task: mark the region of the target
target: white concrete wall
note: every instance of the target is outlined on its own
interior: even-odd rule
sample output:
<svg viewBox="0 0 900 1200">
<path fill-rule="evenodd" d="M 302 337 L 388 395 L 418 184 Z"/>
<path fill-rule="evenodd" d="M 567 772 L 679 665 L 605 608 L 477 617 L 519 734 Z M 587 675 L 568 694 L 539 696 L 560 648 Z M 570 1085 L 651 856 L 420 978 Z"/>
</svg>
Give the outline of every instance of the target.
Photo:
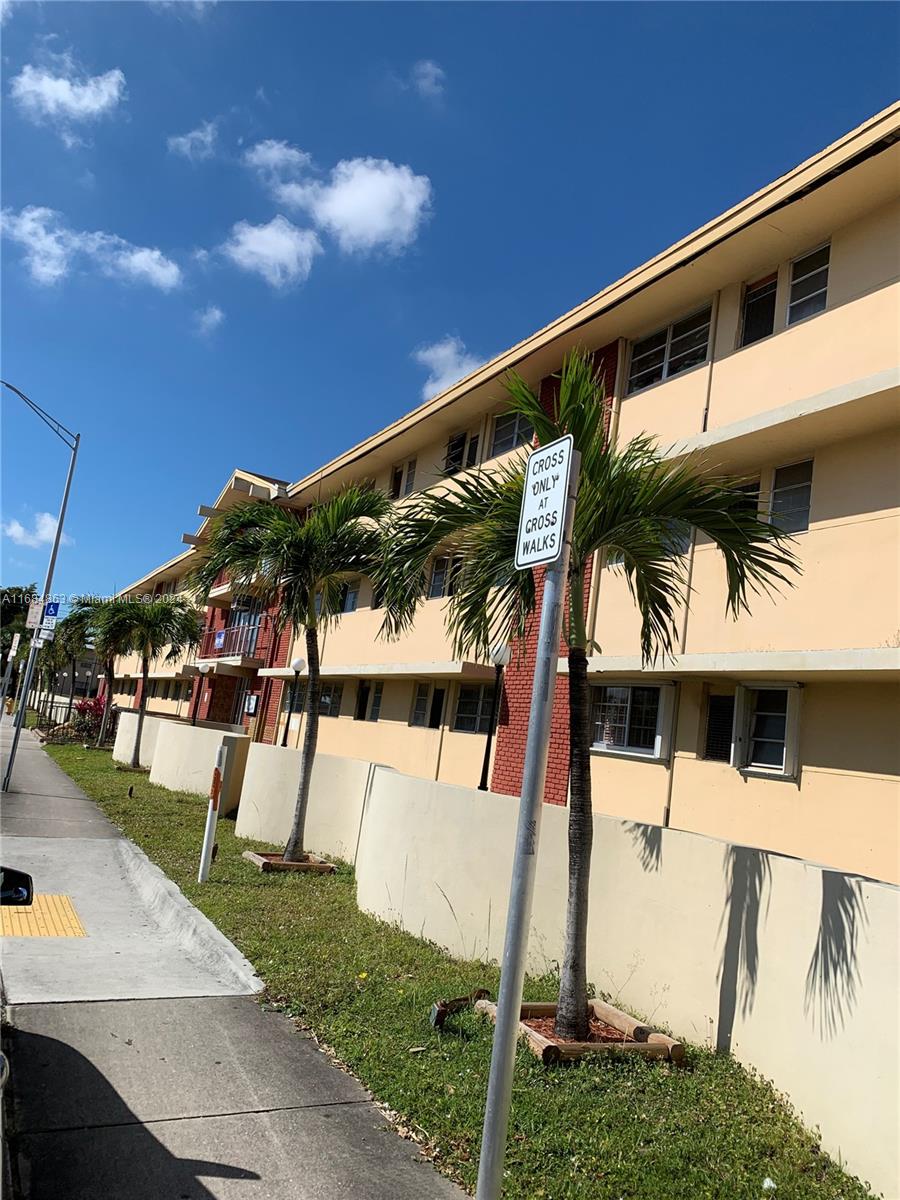
<svg viewBox="0 0 900 1200">
<path fill-rule="evenodd" d="M 808 1125 L 821 1128 L 823 1147 L 889 1197 L 900 1196 L 900 1177 L 896 1133 L 900 1125 L 896 1080 L 900 1054 L 900 888 L 801 861 L 685 832 L 595 815 L 587 975 L 596 988 L 692 1042 L 729 1049 L 791 1099 Z M 354 825 L 361 821 L 356 869 L 359 907 L 467 958 L 501 957 L 518 803 L 517 799 L 423 780 L 349 759 L 323 758 L 314 775 L 307 840 L 309 848 L 351 858 Z M 568 810 L 544 805 L 529 956 L 531 970 L 542 971 L 561 960 L 566 892 Z M 254 747 L 253 800 L 237 821 L 239 835 L 285 839 L 299 764 L 290 769 L 266 747 Z"/>
<path fill-rule="evenodd" d="M 133 751 L 138 715 L 137 711 L 120 711 L 112 755 L 115 761 L 130 764 Z M 146 715 L 142 731 L 140 757 L 140 765 L 147 768 L 152 767 L 159 729 L 164 724 L 169 723 L 167 718 Z"/>
<path fill-rule="evenodd" d="M 225 815 L 236 807 L 240 798 L 249 744 L 249 737 L 169 720 L 160 722 L 150 775 L 150 782 L 170 789 L 204 795 L 208 794 L 219 747 L 225 745 L 227 753 L 220 803 L 220 812 Z"/>
<path fill-rule="evenodd" d="M 326 755 L 319 753 L 314 764 L 310 805 L 308 810 L 305 840 L 309 848 L 354 863 L 367 783 L 376 768 L 366 761 Z M 237 819 L 236 833 L 240 837 L 283 845 L 289 836 L 294 814 L 300 774 L 301 752 L 295 749 L 258 743 L 250 745 Z"/>
</svg>

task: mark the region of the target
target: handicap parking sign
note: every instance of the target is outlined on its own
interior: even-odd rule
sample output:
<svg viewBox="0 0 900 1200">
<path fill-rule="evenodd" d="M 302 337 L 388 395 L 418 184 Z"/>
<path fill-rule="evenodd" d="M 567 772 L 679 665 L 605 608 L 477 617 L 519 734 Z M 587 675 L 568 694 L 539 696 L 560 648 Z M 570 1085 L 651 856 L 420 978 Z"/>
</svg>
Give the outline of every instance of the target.
<svg viewBox="0 0 900 1200">
<path fill-rule="evenodd" d="M 217 631 L 214 636 L 214 648 L 218 650 L 223 648 L 225 643 L 225 630 Z"/>
<path fill-rule="evenodd" d="M 48 602 L 44 608 L 44 618 L 58 618 L 59 602 Z"/>
</svg>

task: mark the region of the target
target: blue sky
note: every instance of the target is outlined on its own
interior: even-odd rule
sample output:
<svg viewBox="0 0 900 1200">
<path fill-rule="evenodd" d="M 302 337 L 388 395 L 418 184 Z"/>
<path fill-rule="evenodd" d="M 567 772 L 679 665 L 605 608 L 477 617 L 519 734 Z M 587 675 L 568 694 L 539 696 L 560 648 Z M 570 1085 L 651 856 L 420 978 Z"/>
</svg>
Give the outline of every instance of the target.
<svg viewBox="0 0 900 1200">
<path fill-rule="evenodd" d="M 898 9 L 892 4 L 562 4 L 38 3 L 3 3 L 3 375 L 84 437 L 55 589 L 108 593 L 180 551 L 180 534 L 197 526 L 196 503 L 211 503 L 235 465 L 294 480 L 417 404 L 433 388 L 527 335 L 891 102 L 897 83 Z M 2 401 L 3 583 L 43 578 L 48 520 L 59 504 L 67 451 L 7 392 Z"/>
</svg>

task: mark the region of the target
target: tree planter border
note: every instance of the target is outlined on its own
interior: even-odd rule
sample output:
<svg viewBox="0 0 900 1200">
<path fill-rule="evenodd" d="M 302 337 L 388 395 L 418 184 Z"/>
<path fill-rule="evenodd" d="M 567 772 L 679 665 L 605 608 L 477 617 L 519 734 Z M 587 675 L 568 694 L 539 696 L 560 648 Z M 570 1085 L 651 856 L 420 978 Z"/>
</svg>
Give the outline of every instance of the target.
<svg viewBox="0 0 900 1200">
<path fill-rule="evenodd" d="M 242 853 L 243 859 L 256 865 L 261 872 L 299 872 L 325 874 L 333 874 L 336 870 L 335 865 L 313 854 L 308 854 L 305 860 L 300 862 L 285 862 L 281 853 L 259 852 L 247 850 Z"/>
<path fill-rule="evenodd" d="M 545 1065 L 577 1059 L 589 1054 L 608 1053 L 630 1053 L 649 1058 L 661 1058 L 680 1065 L 685 1053 L 683 1044 L 637 1020 L 621 1010 L 601 1000 L 593 999 L 587 1003 L 594 1016 L 622 1032 L 623 1042 L 563 1042 L 544 1036 L 524 1023 L 529 1018 L 556 1016 L 557 1003 L 522 1002 L 519 1029 L 529 1048 Z M 476 1012 L 496 1022 L 497 1004 L 487 1000 L 478 1000 L 474 1006 Z"/>
</svg>

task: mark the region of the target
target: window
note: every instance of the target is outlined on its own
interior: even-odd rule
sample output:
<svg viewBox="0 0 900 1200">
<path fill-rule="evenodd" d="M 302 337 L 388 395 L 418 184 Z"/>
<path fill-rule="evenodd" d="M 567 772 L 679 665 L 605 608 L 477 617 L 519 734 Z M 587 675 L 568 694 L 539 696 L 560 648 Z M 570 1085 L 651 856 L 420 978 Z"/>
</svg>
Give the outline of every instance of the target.
<svg viewBox="0 0 900 1200">
<path fill-rule="evenodd" d="M 802 532 L 808 530 L 811 501 L 811 488 L 813 464 L 812 459 L 777 469 L 774 474 L 771 510 L 771 519 L 773 524 L 786 533 Z"/>
<path fill-rule="evenodd" d="M 479 438 L 477 434 L 468 434 L 464 432 L 455 434 L 449 439 L 445 459 L 445 474 L 454 475 L 464 468 L 468 468 L 474 466 L 477 460 L 477 455 Z"/>
<path fill-rule="evenodd" d="M 731 761 L 735 706 L 735 696 L 710 694 L 708 698 L 704 755 L 704 759 L 729 763 Z"/>
<path fill-rule="evenodd" d="M 758 478 L 751 481 L 746 482 L 738 486 L 737 491 L 743 494 L 744 499 L 741 503 L 742 508 L 746 505 L 748 512 L 753 516 L 758 515 L 760 491 L 760 482 Z"/>
<path fill-rule="evenodd" d="M 791 268 L 791 278 L 790 295 L 787 314 L 787 325 L 791 325 L 810 316 L 822 311 L 826 308 L 830 246 L 826 245 L 793 261 Z"/>
<path fill-rule="evenodd" d="M 671 519 L 668 523 L 667 549 L 673 554 L 679 556 L 684 556 L 690 551 L 692 540 L 692 527 L 683 521 Z"/>
<path fill-rule="evenodd" d="M 370 681 L 364 680 L 360 680 L 357 685 L 356 700 L 354 712 L 354 720 L 360 721 L 366 719 L 371 689 Z"/>
<path fill-rule="evenodd" d="M 303 713 L 306 707 L 307 681 L 298 681 L 295 686 L 293 681 L 285 685 L 282 696 L 283 708 L 293 713 Z"/>
<path fill-rule="evenodd" d="M 384 586 L 373 583 L 371 596 L 370 607 L 376 610 L 384 606 Z"/>
<path fill-rule="evenodd" d="M 491 454 L 495 456 L 504 453 L 533 440 L 534 432 L 533 428 L 526 418 L 517 413 L 509 413 L 495 418 Z"/>
<path fill-rule="evenodd" d="M 747 346 L 772 334 L 774 330 L 777 283 L 777 273 L 747 286 L 744 295 L 740 346 Z"/>
<path fill-rule="evenodd" d="M 780 771 L 784 768 L 785 756 L 787 713 L 787 689 L 751 689 L 751 709 L 747 765 Z"/>
<path fill-rule="evenodd" d="M 778 686 L 760 684 L 737 687 L 736 691 L 732 765 L 745 772 L 788 779 L 795 779 L 798 771 L 799 721 L 799 706 L 801 689 L 798 685 Z"/>
<path fill-rule="evenodd" d="M 356 611 L 358 602 L 359 590 L 360 583 L 359 579 L 355 579 L 344 582 L 341 587 L 341 613 L 351 613 Z"/>
<path fill-rule="evenodd" d="M 456 710 L 453 729 L 457 731 L 487 733 L 490 727 L 494 694 L 494 685 L 467 685 L 459 687 Z"/>
<path fill-rule="evenodd" d="M 706 361 L 707 356 L 711 316 L 711 305 L 633 344 L 627 388 L 628 395 Z"/>
<path fill-rule="evenodd" d="M 623 685 L 607 685 L 593 688 L 592 718 L 594 729 L 594 750 L 632 754 L 658 759 L 667 757 L 669 727 L 671 723 L 671 701 L 674 691 L 673 686 Z"/>
<path fill-rule="evenodd" d="M 398 465 L 393 468 L 391 473 L 390 494 L 393 500 L 410 494 L 414 489 L 417 459 L 413 458 L 404 465 Z"/>
<path fill-rule="evenodd" d="M 436 557 L 433 561 L 431 579 L 429 584 L 428 597 L 430 599 L 453 595 L 462 565 L 462 558 L 458 555 L 449 556 L 445 555 Z"/>
<path fill-rule="evenodd" d="M 322 716 L 339 717 L 343 690 L 343 683 L 323 683 L 321 690 L 319 713 Z"/>
<path fill-rule="evenodd" d="M 428 705 L 431 686 L 427 683 L 419 683 L 415 686 L 412 712 L 410 720 L 410 725 L 426 727 L 428 719 Z"/>
<path fill-rule="evenodd" d="M 371 702 L 367 719 L 370 721 L 378 721 L 380 717 L 380 713 L 383 694 L 383 681 L 376 681 L 373 689 Z"/>
</svg>

